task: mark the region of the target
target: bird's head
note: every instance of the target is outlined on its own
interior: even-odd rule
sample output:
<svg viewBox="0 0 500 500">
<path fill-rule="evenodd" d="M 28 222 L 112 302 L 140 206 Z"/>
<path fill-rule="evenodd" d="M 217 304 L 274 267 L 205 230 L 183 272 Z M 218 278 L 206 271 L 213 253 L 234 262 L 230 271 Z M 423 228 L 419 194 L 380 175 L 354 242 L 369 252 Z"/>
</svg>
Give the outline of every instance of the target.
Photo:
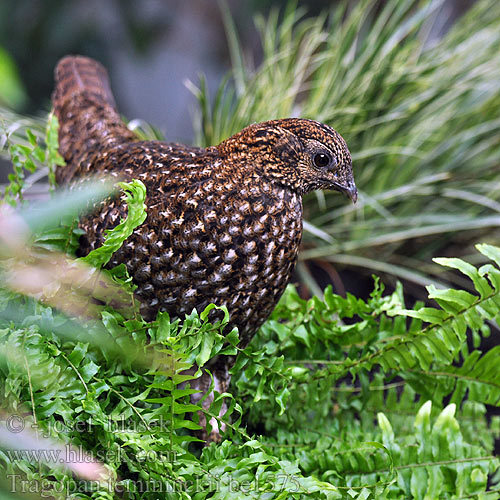
<svg viewBox="0 0 500 500">
<path fill-rule="evenodd" d="M 231 163 L 255 169 L 259 175 L 293 190 L 302 195 L 316 189 L 333 189 L 344 193 L 355 203 L 357 199 L 357 191 L 353 177 L 351 156 L 344 140 L 340 134 L 330 127 L 312 120 L 291 118 L 269 121 L 251 125 L 220 144 L 217 148 L 222 156 L 230 157 Z"/>
</svg>

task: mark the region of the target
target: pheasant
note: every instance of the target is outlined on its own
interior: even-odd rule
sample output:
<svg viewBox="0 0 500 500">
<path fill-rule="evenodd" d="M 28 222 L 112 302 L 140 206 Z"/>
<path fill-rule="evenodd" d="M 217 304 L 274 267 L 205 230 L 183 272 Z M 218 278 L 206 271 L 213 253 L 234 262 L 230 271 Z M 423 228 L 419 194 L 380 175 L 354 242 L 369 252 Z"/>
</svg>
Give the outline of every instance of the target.
<svg viewBox="0 0 500 500">
<path fill-rule="evenodd" d="M 105 68 L 95 60 L 81 56 L 66 56 L 58 64 L 55 71 L 54 111 L 59 121 L 59 149 L 67 164 L 56 171 L 57 182 L 65 184 L 98 174 L 122 180 L 140 179 L 146 186 L 147 218 L 112 257 L 109 267 L 124 262 L 137 288 L 135 292 L 145 319 L 153 319 L 158 311 L 167 311 L 171 316 L 182 317 L 196 308 L 199 312 L 211 303 L 228 308 L 231 327 L 238 327 L 241 347 L 245 347 L 272 311 L 290 280 L 296 261 L 302 234 L 302 196 L 314 189 L 332 189 L 345 193 L 354 203 L 357 198 L 350 153 L 342 136 L 327 125 L 309 119 L 287 118 L 252 124 L 216 146 L 204 148 L 154 141 L 140 141 L 121 119 L 114 100 Z M 84 255 L 103 244 L 105 231 L 117 225 L 126 214 L 126 204 L 116 197 L 96 207 L 93 213 L 82 218 L 80 224 L 85 233 L 80 242 L 80 254 Z M 227 363 L 220 362 L 213 367 L 218 392 L 226 391 L 229 380 Z M 207 389 L 209 378 L 201 376 L 198 387 Z"/>
</svg>

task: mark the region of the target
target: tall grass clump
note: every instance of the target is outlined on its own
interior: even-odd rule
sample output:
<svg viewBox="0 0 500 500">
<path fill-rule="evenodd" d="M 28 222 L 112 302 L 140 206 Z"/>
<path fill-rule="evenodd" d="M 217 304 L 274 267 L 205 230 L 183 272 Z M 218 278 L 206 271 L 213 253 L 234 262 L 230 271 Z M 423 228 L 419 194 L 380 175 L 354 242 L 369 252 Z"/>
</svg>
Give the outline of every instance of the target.
<svg viewBox="0 0 500 500">
<path fill-rule="evenodd" d="M 490 0 L 480 0 L 440 39 L 429 37 L 442 1 L 389 0 L 380 11 L 379 4 L 371 1 L 346 2 L 328 14 L 314 18 L 303 17 L 304 12 L 293 3 L 281 15 L 276 11 L 267 18 L 256 18 L 263 52 L 261 63 L 255 68 L 247 62 L 232 20 L 226 16 L 233 67 L 230 80 L 222 84 L 214 98 L 210 99 L 203 81 L 199 88 L 192 87 L 200 104 L 197 141 L 202 145 L 214 144 L 252 122 L 292 116 L 316 119 L 335 127 L 345 137 L 351 151 L 360 198 L 356 206 L 347 205 L 334 194 L 311 195 L 305 201 L 307 224 L 303 251 L 300 256 L 302 277 L 308 279 L 307 263 L 311 260 L 381 272 L 421 284 L 439 280 L 443 270 L 430 261 L 436 251 L 474 255 L 473 245 L 482 239 L 497 244 L 500 240 L 500 3 Z"/>
</svg>

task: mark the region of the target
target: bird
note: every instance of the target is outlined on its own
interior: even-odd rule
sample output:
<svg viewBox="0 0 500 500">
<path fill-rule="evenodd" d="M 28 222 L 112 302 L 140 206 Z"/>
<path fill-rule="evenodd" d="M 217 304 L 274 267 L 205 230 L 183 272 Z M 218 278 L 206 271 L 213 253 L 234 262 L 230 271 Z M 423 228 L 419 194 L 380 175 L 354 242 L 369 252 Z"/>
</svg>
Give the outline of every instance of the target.
<svg viewBox="0 0 500 500">
<path fill-rule="evenodd" d="M 303 231 L 302 197 L 313 190 L 337 190 L 356 202 L 357 191 L 353 176 L 351 155 L 343 137 L 330 126 L 310 119 L 286 118 L 254 123 L 216 145 L 203 148 L 159 141 L 140 140 L 127 126 L 118 112 L 106 69 L 96 60 L 83 56 L 66 56 L 60 60 L 55 69 L 55 88 L 52 96 L 53 108 L 59 123 L 59 150 L 67 165 L 57 168 L 56 179 L 60 185 L 71 184 L 96 175 L 123 180 L 140 179 L 146 187 L 147 218 L 112 256 L 109 267 L 124 263 L 136 287 L 135 293 L 144 319 L 153 320 L 159 311 L 166 311 L 172 317 L 183 317 L 194 309 L 201 313 L 209 304 L 226 307 L 230 318 L 228 328 L 237 327 L 240 336 L 239 347 L 244 348 L 271 313 L 291 279 L 297 259 Z M 80 241 L 79 255 L 85 255 L 102 245 L 107 230 L 116 226 L 127 213 L 126 204 L 118 196 L 98 205 L 91 213 L 80 218 L 80 226 L 85 232 Z M 215 367 L 216 389 L 220 392 L 228 388 L 228 364 Z M 199 387 L 207 388 L 210 381 L 207 377 Z M 213 310 L 209 318 L 216 318 L 220 311 Z"/>
</svg>

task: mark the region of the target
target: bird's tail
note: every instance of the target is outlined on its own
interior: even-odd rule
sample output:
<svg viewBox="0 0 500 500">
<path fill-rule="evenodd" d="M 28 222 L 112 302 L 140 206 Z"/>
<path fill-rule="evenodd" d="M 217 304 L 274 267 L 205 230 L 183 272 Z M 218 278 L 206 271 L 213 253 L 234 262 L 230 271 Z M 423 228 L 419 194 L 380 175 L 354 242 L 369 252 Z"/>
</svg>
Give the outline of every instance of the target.
<svg viewBox="0 0 500 500">
<path fill-rule="evenodd" d="M 59 167 L 56 176 L 59 183 L 70 182 L 78 168 L 78 165 L 88 153 L 115 144 L 137 140 L 136 136 L 128 129 L 119 116 L 111 89 L 106 69 L 99 63 L 93 59 L 81 56 L 67 56 L 60 60 L 55 69 L 55 89 L 52 96 L 54 112 L 59 122 L 59 150 L 66 162 L 66 166 Z"/>
</svg>

